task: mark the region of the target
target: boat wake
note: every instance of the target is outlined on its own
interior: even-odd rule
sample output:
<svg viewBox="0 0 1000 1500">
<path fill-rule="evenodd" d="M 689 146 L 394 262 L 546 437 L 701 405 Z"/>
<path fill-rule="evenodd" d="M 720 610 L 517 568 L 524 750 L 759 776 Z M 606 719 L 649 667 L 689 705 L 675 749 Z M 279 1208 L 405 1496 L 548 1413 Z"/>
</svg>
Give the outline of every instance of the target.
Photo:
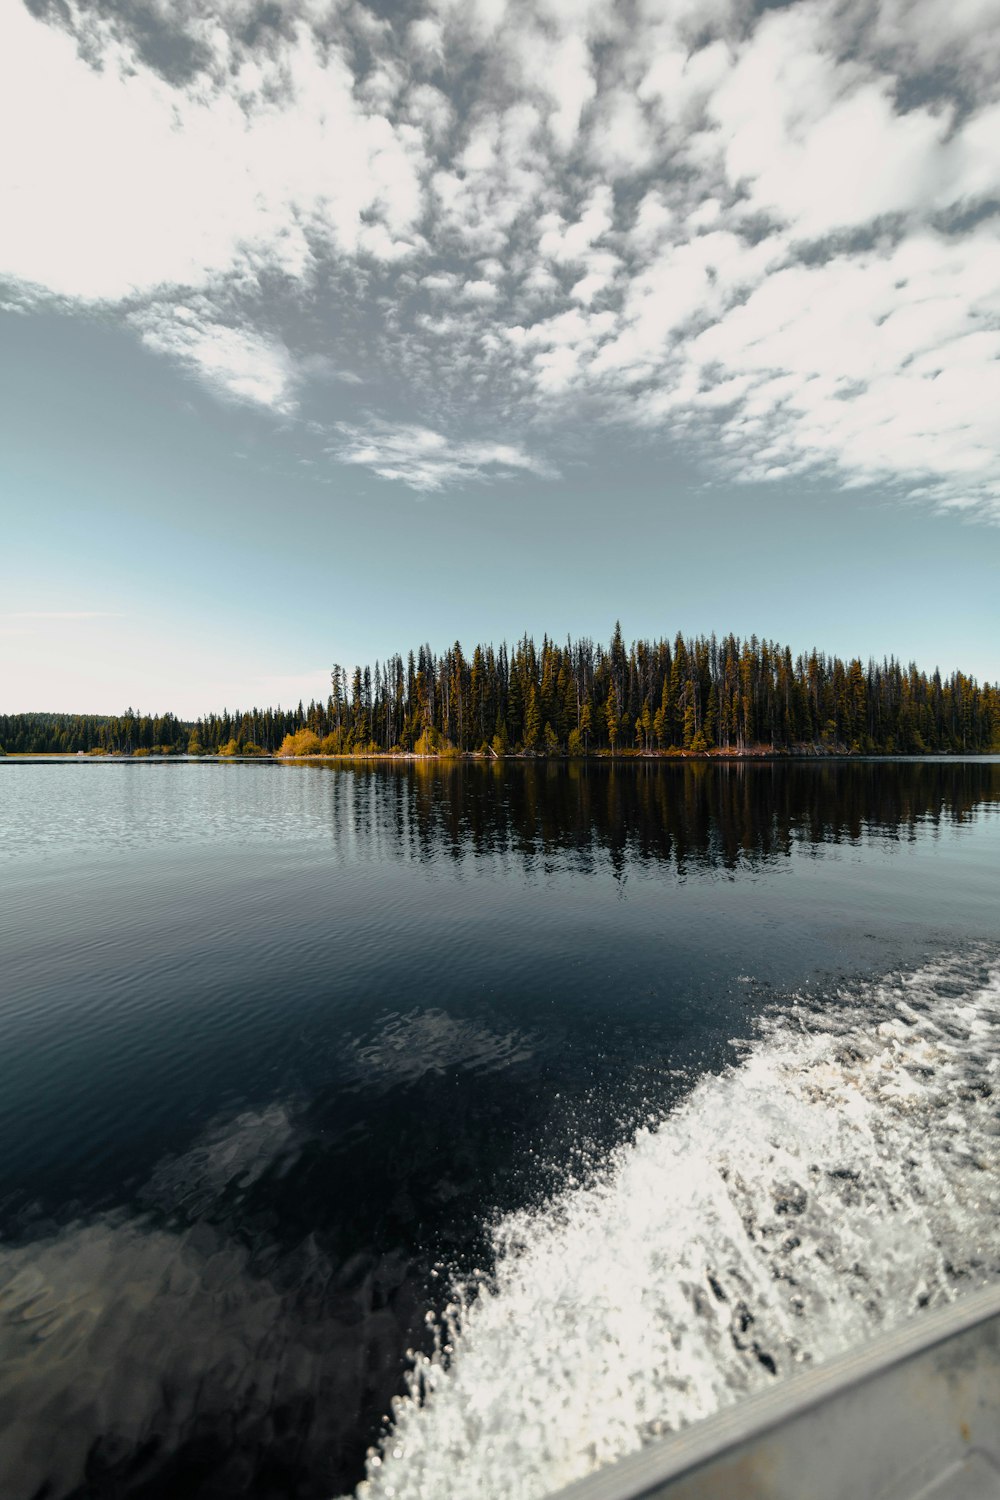
<svg viewBox="0 0 1000 1500">
<path fill-rule="evenodd" d="M 913 973 L 818 1002 L 797 1000 L 768 1017 L 737 1068 L 702 1080 L 676 1110 L 638 1133 L 591 1184 L 568 1187 L 544 1209 L 510 1215 L 494 1231 L 495 1265 L 456 1290 L 430 1359 L 419 1355 L 380 1450 L 371 1452 L 358 1500 L 448 1495 L 453 1500 L 528 1500 L 540 1497 L 811 1362 L 820 1361 L 970 1287 L 1000 1279 L 1000 1120 L 1000 957 L 993 947 L 934 963 Z"/>
</svg>

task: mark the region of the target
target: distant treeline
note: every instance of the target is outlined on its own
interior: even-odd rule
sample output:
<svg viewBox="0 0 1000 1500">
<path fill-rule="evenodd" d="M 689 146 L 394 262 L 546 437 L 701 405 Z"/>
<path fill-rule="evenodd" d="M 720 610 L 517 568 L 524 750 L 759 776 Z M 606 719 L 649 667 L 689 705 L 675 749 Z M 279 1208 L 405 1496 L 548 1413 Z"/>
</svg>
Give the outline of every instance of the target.
<svg viewBox="0 0 1000 1500">
<path fill-rule="evenodd" d="M 476 646 L 468 656 L 459 643 L 437 656 L 427 647 L 349 673 L 335 664 L 329 699 L 304 707 L 211 715 L 190 726 L 169 715 L 150 717 L 131 712 L 117 718 L 59 715 L 0 716 L 0 743 L 7 752 L 68 752 L 266 754 L 460 753 L 573 755 L 599 752 L 814 751 L 832 753 L 1000 753 L 1000 689 L 957 672 L 944 679 L 890 659 L 846 662 L 816 651 L 793 658 L 789 648 L 765 640 L 709 637 L 625 644 L 618 625 L 607 649 L 586 638 L 560 646 L 544 637 L 540 649 L 527 635 L 513 647 Z"/>
<path fill-rule="evenodd" d="M 51 713 L 32 713 L 0 715 L 0 748 L 9 754 L 76 753 L 133 753 L 140 749 L 148 753 L 186 753 L 190 727 L 171 714 L 153 716 L 139 715 L 130 709 L 122 716 L 82 715 Z"/>
<path fill-rule="evenodd" d="M 120 716 L 77 715 L 52 713 L 0 714 L 0 752 L 11 754 L 63 753 L 149 755 L 201 753 L 222 754 L 266 754 L 278 748 L 286 735 L 304 727 L 308 712 L 301 703 L 296 710 L 254 710 L 244 713 L 212 715 L 195 723 L 182 721 L 171 714 L 147 715 L 129 709 Z"/>
</svg>

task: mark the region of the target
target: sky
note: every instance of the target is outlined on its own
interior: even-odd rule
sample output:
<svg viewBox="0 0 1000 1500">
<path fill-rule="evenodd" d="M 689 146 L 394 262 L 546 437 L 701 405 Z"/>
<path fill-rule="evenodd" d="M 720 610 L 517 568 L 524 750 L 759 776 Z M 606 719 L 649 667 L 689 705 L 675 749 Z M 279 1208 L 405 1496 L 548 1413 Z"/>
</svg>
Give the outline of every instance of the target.
<svg viewBox="0 0 1000 1500">
<path fill-rule="evenodd" d="M 202 712 L 326 696 L 331 665 L 369 662 L 416 646 L 586 635 L 606 642 L 618 618 L 626 639 L 731 631 L 865 659 L 886 656 L 1000 680 L 1000 0 L 411 0 L 7 0 L 0 24 L 0 711 Z"/>
</svg>

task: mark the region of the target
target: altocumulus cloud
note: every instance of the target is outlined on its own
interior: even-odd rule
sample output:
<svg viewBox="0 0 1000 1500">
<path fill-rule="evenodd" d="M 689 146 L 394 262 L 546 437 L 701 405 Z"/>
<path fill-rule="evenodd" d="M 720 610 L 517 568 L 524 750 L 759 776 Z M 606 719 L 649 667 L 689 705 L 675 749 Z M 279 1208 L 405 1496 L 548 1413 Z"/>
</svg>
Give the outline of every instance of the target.
<svg viewBox="0 0 1000 1500">
<path fill-rule="evenodd" d="M 327 454 L 424 491 L 474 480 L 556 472 L 550 458 L 581 419 L 644 432 L 700 455 L 707 472 L 749 481 L 820 473 L 848 485 L 872 484 L 988 520 L 1000 514 L 1000 0 L 802 0 L 766 10 L 738 0 L 418 0 L 389 17 L 354 0 L 289 0 L 262 11 L 247 0 L 129 0 L 129 4 L 17 2 L 0 9 L 0 129 L 10 148 L 0 163 L 0 301 L 6 307 L 101 307 L 220 394 L 316 429 L 303 407 L 322 398 Z M 366 417 L 346 404 L 352 377 L 364 379 Z"/>
<path fill-rule="evenodd" d="M 417 491 L 436 491 L 456 482 L 508 476 L 518 471 L 532 472 L 542 477 L 555 477 L 556 471 L 547 463 L 510 444 L 483 442 L 455 442 L 426 427 L 385 423 L 377 420 L 358 428 L 345 423 L 337 424 L 340 440 L 330 451 L 343 462 L 368 466 L 381 477 L 400 480 Z"/>
</svg>

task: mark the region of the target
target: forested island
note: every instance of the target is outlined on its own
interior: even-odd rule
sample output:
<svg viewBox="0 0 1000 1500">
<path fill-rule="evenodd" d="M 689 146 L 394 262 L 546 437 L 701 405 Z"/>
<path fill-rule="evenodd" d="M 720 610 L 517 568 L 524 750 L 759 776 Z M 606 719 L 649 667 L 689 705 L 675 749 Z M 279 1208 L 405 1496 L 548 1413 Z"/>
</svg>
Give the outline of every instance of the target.
<svg viewBox="0 0 1000 1500">
<path fill-rule="evenodd" d="M 815 650 L 798 656 L 776 642 L 730 635 L 625 643 L 618 625 L 607 648 L 586 638 L 560 645 L 544 636 L 540 647 L 527 635 L 510 648 L 478 645 L 468 654 L 458 642 L 437 656 L 426 646 L 350 672 L 335 664 L 328 699 L 305 706 L 208 714 L 192 724 L 169 714 L 107 716 L 52 714 L 0 715 L 0 748 L 8 754 L 225 755 L 544 755 L 667 755 L 1000 753 L 1000 684 L 982 684 L 959 671 L 946 678 L 891 659 L 843 661 Z"/>
</svg>

